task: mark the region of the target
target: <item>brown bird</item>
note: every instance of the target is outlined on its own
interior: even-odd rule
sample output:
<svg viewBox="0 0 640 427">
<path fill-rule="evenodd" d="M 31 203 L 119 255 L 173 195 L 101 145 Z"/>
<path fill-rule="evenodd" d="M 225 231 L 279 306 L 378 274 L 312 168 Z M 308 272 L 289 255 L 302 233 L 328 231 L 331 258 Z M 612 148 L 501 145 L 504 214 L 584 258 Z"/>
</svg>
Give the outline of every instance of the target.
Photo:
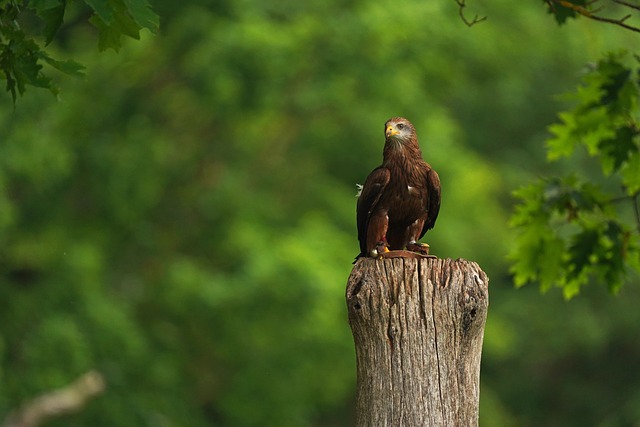
<svg viewBox="0 0 640 427">
<path fill-rule="evenodd" d="M 414 126 L 405 118 L 397 117 L 388 120 L 385 124 L 385 143 L 383 153 L 383 163 L 370 173 L 361 189 L 357 203 L 357 226 L 361 252 L 359 256 L 381 257 L 390 250 L 407 250 L 428 255 L 428 245 L 416 242 L 429 230 L 433 228 L 439 212 L 441 197 L 441 188 L 438 174 L 423 159 Z"/>
</svg>

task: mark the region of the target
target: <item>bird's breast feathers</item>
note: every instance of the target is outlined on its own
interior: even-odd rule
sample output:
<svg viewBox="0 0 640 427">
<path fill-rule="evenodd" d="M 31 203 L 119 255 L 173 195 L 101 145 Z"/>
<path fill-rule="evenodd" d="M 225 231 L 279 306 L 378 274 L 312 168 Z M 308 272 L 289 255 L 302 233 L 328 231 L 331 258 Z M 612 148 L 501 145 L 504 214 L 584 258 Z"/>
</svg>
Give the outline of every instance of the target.
<svg viewBox="0 0 640 427">
<path fill-rule="evenodd" d="M 420 193 L 416 188 L 416 187 L 409 185 L 407 185 L 407 190 L 409 194 L 410 195 L 415 196 L 419 196 L 420 194 L 418 193 Z"/>
</svg>

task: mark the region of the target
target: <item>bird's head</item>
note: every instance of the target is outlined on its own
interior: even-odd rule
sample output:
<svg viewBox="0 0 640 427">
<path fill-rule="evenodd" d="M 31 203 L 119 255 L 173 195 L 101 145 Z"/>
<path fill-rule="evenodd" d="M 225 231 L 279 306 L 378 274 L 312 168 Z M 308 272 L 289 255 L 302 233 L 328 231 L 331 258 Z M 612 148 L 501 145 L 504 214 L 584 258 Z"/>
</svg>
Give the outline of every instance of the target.
<svg viewBox="0 0 640 427">
<path fill-rule="evenodd" d="M 416 132 L 414 127 L 407 119 L 400 117 L 396 117 L 388 120 L 385 124 L 385 136 L 387 141 L 391 141 L 394 140 L 400 142 L 407 142 L 411 140 L 416 141 Z"/>
</svg>

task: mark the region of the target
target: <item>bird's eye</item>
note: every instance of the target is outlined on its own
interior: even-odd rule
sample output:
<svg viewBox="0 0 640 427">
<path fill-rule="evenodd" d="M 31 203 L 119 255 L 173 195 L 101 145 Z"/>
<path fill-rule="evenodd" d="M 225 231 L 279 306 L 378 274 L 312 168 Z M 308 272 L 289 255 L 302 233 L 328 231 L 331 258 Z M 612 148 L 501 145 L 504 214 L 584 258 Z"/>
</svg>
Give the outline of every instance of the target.
<svg viewBox="0 0 640 427">
<path fill-rule="evenodd" d="M 397 126 L 397 128 L 401 130 L 402 129 L 404 128 L 404 124 L 402 123 L 398 123 Z"/>
</svg>

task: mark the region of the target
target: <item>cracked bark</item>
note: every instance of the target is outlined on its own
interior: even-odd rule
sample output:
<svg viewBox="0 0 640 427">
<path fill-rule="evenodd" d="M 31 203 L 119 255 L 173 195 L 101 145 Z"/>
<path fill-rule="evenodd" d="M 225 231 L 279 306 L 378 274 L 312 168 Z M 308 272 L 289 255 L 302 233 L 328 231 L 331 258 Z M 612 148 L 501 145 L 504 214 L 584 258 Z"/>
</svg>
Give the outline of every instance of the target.
<svg viewBox="0 0 640 427">
<path fill-rule="evenodd" d="M 460 426 L 478 426 L 480 362 L 484 329 L 488 305 L 488 278 L 476 263 L 460 259 L 456 260 L 392 258 L 379 260 L 360 258 L 354 267 L 348 280 L 346 296 L 350 323 L 355 341 L 357 365 L 356 427 L 404 426 L 409 427 Z"/>
</svg>

